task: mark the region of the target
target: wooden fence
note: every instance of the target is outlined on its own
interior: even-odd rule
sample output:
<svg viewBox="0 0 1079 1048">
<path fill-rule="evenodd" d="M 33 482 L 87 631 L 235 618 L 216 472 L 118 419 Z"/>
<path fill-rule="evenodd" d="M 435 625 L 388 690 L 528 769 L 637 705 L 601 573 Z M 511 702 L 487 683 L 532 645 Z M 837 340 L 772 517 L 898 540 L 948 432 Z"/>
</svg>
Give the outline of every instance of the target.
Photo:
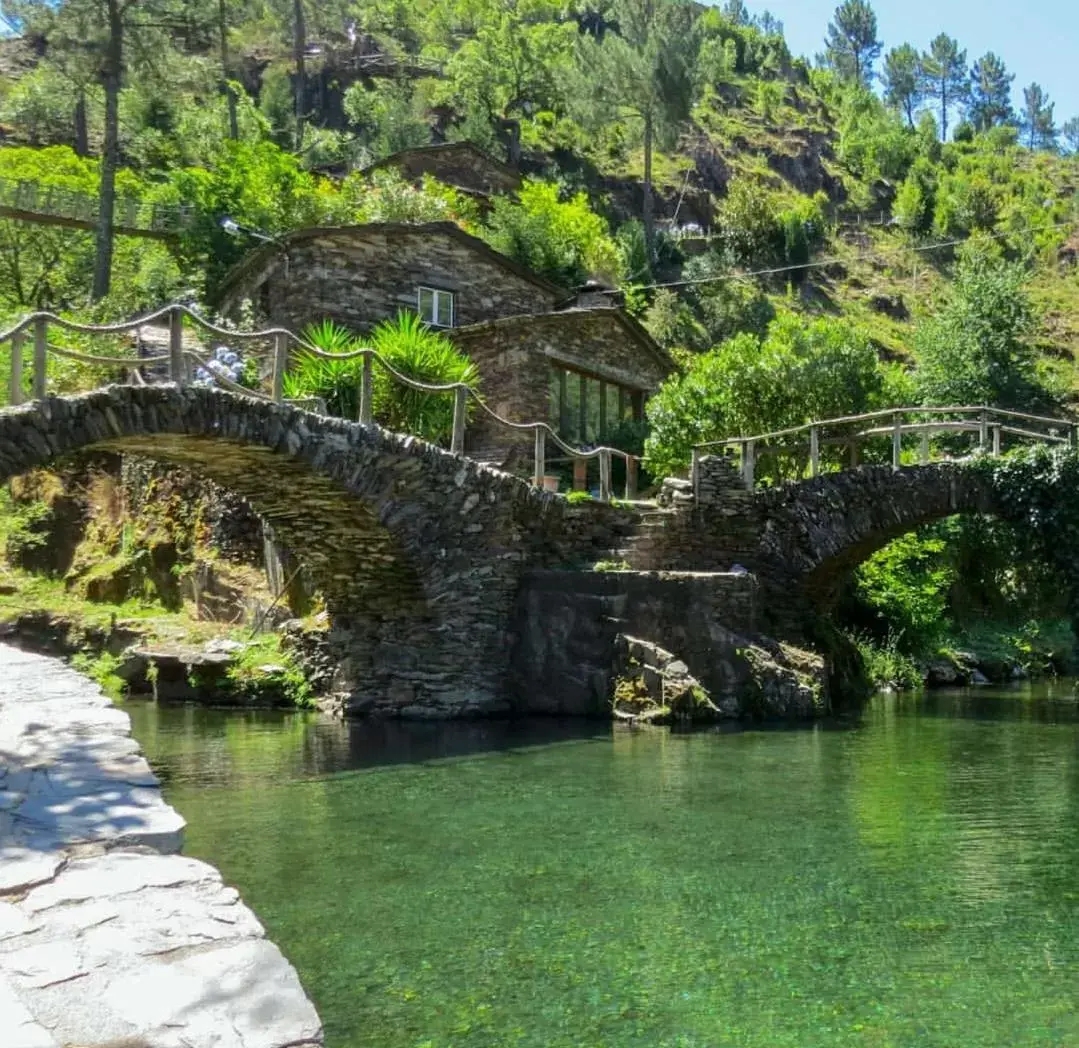
<svg viewBox="0 0 1079 1048">
<path fill-rule="evenodd" d="M 32 345 L 29 388 L 31 399 L 42 400 L 48 395 L 48 358 L 50 354 L 84 364 L 128 369 L 127 381 L 146 385 L 143 368 L 163 369 L 169 380 L 181 386 L 192 382 L 196 366 L 203 368 L 217 385 L 239 395 L 262 401 L 285 403 L 284 384 L 291 354 L 295 349 L 333 362 L 362 358 L 358 423 L 373 424 L 374 366 L 382 368 L 396 382 L 419 391 L 452 397 L 454 406 L 450 452 L 463 457 L 470 402 L 496 422 L 512 431 L 533 433 L 534 461 L 533 482 L 538 488 L 544 485 L 548 445 L 553 445 L 574 460 L 598 459 L 600 500 L 612 499 L 612 459 L 623 458 L 626 469 L 625 498 L 636 497 L 639 458 L 614 447 L 583 448 L 568 444 L 545 422 L 516 422 L 503 418 L 489 407 L 477 390 L 464 383 L 438 385 L 417 381 L 397 371 L 372 348 L 360 348 L 344 353 L 328 353 L 288 329 L 274 328 L 257 331 L 233 331 L 214 324 L 183 304 L 172 304 L 132 320 L 109 324 L 79 324 L 47 312 L 34 313 L 0 334 L 0 346 L 11 344 L 9 385 L 10 403 L 15 406 L 26 402 L 25 347 L 28 338 Z M 185 323 L 224 343 L 265 344 L 268 348 L 268 379 L 261 389 L 248 389 L 219 372 L 203 352 L 184 343 Z M 135 333 L 146 326 L 168 324 L 168 352 L 148 356 L 91 354 L 53 344 L 48 337 L 51 329 L 104 338 Z M 307 401 L 292 406 L 313 407 Z"/>
</svg>

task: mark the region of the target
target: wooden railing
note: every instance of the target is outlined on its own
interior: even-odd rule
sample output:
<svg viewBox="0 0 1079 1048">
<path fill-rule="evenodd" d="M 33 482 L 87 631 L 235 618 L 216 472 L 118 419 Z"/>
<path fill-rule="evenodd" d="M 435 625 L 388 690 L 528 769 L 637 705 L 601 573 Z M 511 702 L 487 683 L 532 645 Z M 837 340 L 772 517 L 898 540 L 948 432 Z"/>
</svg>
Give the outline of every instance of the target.
<svg viewBox="0 0 1079 1048">
<path fill-rule="evenodd" d="M 113 324 L 79 324 L 47 312 L 34 313 L 0 334 L 0 346 L 11 344 L 9 395 L 12 406 L 27 401 L 24 367 L 25 344 L 29 335 L 32 345 L 29 397 L 39 401 L 48 395 L 48 355 L 88 365 L 128 369 L 127 382 L 147 384 L 140 369 L 156 366 L 164 368 L 169 380 L 181 386 L 192 383 L 195 365 L 205 370 L 217 385 L 240 395 L 266 402 L 285 403 L 284 388 L 291 353 L 295 349 L 333 362 L 362 358 L 358 423 L 373 424 L 374 366 L 380 366 L 395 382 L 422 392 L 452 396 L 454 404 L 450 452 L 463 457 L 470 402 L 474 402 L 482 412 L 507 430 L 533 433 L 533 483 L 541 488 L 545 480 L 548 441 L 574 460 L 598 459 L 600 500 L 612 500 L 612 459 L 625 460 L 625 498 L 636 497 L 639 458 L 620 449 L 604 446 L 585 448 L 569 445 L 545 422 L 516 422 L 503 418 L 488 406 L 478 391 L 465 383 L 433 384 L 417 381 L 397 371 L 372 348 L 363 347 L 344 353 L 328 353 L 285 327 L 254 331 L 229 330 L 211 322 L 183 304 L 172 304 L 138 318 Z M 184 344 L 184 321 L 221 342 L 270 345 L 267 389 L 249 389 L 222 375 L 200 351 Z M 168 324 L 168 352 L 148 356 L 92 354 L 53 344 L 49 339 L 50 328 L 92 337 L 121 336 L 161 323 Z M 313 401 L 289 401 L 293 406 L 314 407 Z"/>
<path fill-rule="evenodd" d="M 1079 425 L 1075 421 L 985 406 L 954 406 L 937 408 L 917 407 L 895 408 L 813 422 L 769 433 L 702 443 L 693 447 L 692 476 L 696 484 L 699 460 L 704 454 L 737 452 L 740 471 L 746 488 L 752 490 L 757 481 L 758 463 L 764 455 L 783 456 L 800 476 L 817 477 L 827 465 L 838 469 L 858 467 L 866 444 L 890 441 L 891 465 L 898 470 L 904 463 L 905 438 L 917 437 L 917 447 L 913 449 L 913 461 L 924 465 L 943 450 L 931 443 L 934 437 L 964 435 L 976 437 L 975 447 L 982 453 L 1000 455 L 1006 443 L 1019 441 L 1079 445 Z M 831 456 L 832 462 L 821 460 L 827 448 L 842 448 L 842 457 Z"/>
<path fill-rule="evenodd" d="M 33 180 L 20 180 L 0 177 L 0 217 L 87 229 L 96 228 L 99 214 L 99 201 L 94 195 L 62 186 L 43 184 Z M 192 209 L 183 206 L 152 203 L 132 196 L 117 196 L 113 220 L 117 231 L 124 234 L 163 238 L 177 235 L 190 225 L 194 217 Z"/>
</svg>

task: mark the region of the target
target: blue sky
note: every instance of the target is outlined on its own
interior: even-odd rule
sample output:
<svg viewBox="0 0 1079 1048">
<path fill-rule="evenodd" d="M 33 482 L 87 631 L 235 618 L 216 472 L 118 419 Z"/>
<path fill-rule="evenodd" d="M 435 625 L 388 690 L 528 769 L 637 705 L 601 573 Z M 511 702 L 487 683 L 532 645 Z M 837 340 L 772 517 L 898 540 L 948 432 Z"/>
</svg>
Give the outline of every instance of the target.
<svg viewBox="0 0 1079 1048">
<path fill-rule="evenodd" d="M 1013 0 L 877 0 L 873 4 L 885 50 L 907 41 L 924 51 L 932 38 L 942 31 L 956 38 L 967 51 L 969 64 L 987 51 L 995 51 L 1016 76 L 1013 86 L 1014 105 L 1022 107 L 1022 87 L 1037 80 L 1055 103 L 1055 115 L 1058 125 L 1079 112 L 1079 3 L 1072 0 L 1031 0 L 1017 5 Z M 823 50 L 823 40 L 838 0 L 745 0 L 753 15 L 766 9 L 783 22 L 788 45 L 795 54 L 811 57 Z"/>
</svg>

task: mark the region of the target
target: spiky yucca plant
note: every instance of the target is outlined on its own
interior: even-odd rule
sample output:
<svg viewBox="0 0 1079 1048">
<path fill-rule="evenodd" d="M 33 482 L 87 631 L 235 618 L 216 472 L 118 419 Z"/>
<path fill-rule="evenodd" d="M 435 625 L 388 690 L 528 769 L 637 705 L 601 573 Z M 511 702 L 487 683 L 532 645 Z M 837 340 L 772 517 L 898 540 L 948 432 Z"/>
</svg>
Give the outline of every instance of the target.
<svg viewBox="0 0 1079 1048">
<path fill-rule="evenodd" d="M 402 310 L 395 319 L 383 322 L 365 339 L 328 319 L 305 327 L 302 337 L 324 352 L 338 354 L 350 352 L 365 345 L 374 348 L 385 361 L 398 372 L 426 384 L 441 385 L 462 382 L 475 387 L 479 376 L 473 363 L 455 348 L 446 336 L 427 326 L 416 314 Z M 453 393 L 428 393 L 404 386 L 376 364 L 374 368 L 374 419 L 391 430 L 413 434 L 436 443 L 448 444 L 452 435 Z M 330 414 L 351 419 L 358 418 L 363 359 L 329 360 L 300 350 L 285 377 L 285 394 L 289 399 L 322 398 Z"/>
<path fill-rule="evenodd" d="M 473 363 L 455 347 L 448 337 L 426 325 L 415 313 L 400 311 L 394 320 L 381 323 L 372 333 L 370 343 L 384 360 L 397 371 L 415 380 L 434 385 L 464 383 L 475 388 L 478 383 L 478 373 Z M 435 443 L 448 444 L 452 435 L 454 400 L 452 393 L 428 393 L 407 387 L 376 366 L 374 388 L 374 409 L 376 419 L 391 430 L 413 433 Z"/>
<path fill-rule="evenodd" d="M 342 360 L 329 360 L 301 350 L 295 354 L 284 380 L 284 395 L 289 399 L 321 398 L 329 414 L 339 417 L 354 419 L 358 417 L 360 391 L 362 376 L 362 358 L 358 357 Z M 326 353 L 343 354 L 360 347 L 361 343 L 350 330 L 327 318 L 317 323 L 308 324 L 301 333 L 306 341 Z"/>
</svg>

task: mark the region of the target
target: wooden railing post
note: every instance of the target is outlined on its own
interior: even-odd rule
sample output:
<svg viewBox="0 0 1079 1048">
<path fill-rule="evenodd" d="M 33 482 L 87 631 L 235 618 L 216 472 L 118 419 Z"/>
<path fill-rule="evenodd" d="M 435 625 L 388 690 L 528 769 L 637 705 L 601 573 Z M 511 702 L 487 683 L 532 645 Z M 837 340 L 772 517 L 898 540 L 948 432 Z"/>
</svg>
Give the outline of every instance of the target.
<svg viewBox="0 0 1079 1048">
<path fill-rule="evenodd" d="M 272 398 L 275 403 L 282 404 L 284 397 L 284 379 L 288 367 L 289 347 L 289 339 L 287 334 L 280 332 L 274 336 L 274 355 L 272 379 Z"/>
<path fill-rule="evenodd" d="M 184 385 L 186 380 L 186 373 L 183 346 L 183 320 L 182 313 L 176 309 L 172 309 L 169 314 L 169 375 L 171 380 L 178 385 Z"/>
<path fill-rule="evenodd" d="M 979 416 L 979 447 L 983 450 L 987 449 L 989 436 L 988 427 L 988 415 L 986 411 L 982 411 Z"/>
<path fill-rule="evenodd" d="M 696 499 L 698 492 L 700 457 L 700 449 L 694 446 L 691 451 L 691 457 L 690 480 L 694 497 Z"/>
<path fill-rule="evenodd" d="M 573 490 L 578 491 L 583 491 L 587 490 L 588 459 L 579 456 L 573 457 Z"/>
<path fill-rule="evenodd" d="M 534 468 L 533 483 L 538 488 L 542 488 L 544 483 L 546 454 L 545 445 L 545 428 L 541 425 L 537 425 L 534 431 Z"/>
<path fill-rule="evenodd" d="M 25 398 L 23 388 L 23 349 L 25 338 L 24 333 L 20 331 L 11 338 L 11 364 L 9 398 L 12 406 L 23 404 Z"/>
<path fill-rule="evenodd" d="M 367 425 L 371 424 L 373 419 L 373 361 L 371 351 L 363 355 L 358 422 Z"/>
<path fill-rule="evenodd" d="M 930 459 L 930 442 L 928 430 L 923 430 L 920 439 L 920 462 L 924 465 L 929 463 Z"/>
<path fill-rule="evenodd" d="M 609 449 L 600 449 L 599 456 L 600 484 L 599 495 L 600 501 L 606 502 L 610 502 L 612 497 L 611 482 L 611 454 Z"/>
<path fill-rule="evenodd" d="M 902 415 L 897 412 L 893 417 L 893 436 L 892 461 L 893 469 L 898 469 L 901 464 L 902 440 Z"/>
<path fill-rule="evenodd" d="M 741 447 L 742 461 L 742 478 L 746 489 L 752 491 L 755 484 L 755 463 L 756 451 L 755 440 L 742 441 Z"/>
<path fill-rule="evenodd" d="M 466 417 L 469 389 L 467 385 L 461 384 L 454 389 L 454 404 L 453 427 L 451 445 L 451 453 L 460 456 L 464 455 Z"/>
<path fill-rule="evenodd" d="M 1069 442 L 1072 449 L 1074 450 L 1079 447 L 1079 425 L 1073 425 L 1069 427 Z"/>
<path fill-rule="evenodd" d="M 638 460 L 635 456 L 627 455 L 625 462 L 626 471 L 625 498 L 628 502 L 635 499 L 637 495 L 638 481 Z M 696 455 L 696 448 L 693 453 Z"/>
<path fill-rule="evenodd" d="M 1001 426 L 999 423 L 992 426 L 992 454 L 998 457 L 1001 453 Z"/>
<path fill-rule="evenodd" d="M 816 477 L 819 475 L 819 428 L 813 425 L 810 429 L 810 477 Z"/>
<path fill-rule="evenodd" d="M 45 398 L 47 391 L 47 339 L 48 327 L 47 320 L 43 317 L 39 317 L 34 323 L 34 339 L 32 385 L 32 399 L 41 400 Z"/>
<path fill-rule="evenodd" d="M 857 437 L 855 436 L 851 438 L 849 446 L 849 468 L 854 469 L 859 466 L 859 451 Z"/>
</svg>

